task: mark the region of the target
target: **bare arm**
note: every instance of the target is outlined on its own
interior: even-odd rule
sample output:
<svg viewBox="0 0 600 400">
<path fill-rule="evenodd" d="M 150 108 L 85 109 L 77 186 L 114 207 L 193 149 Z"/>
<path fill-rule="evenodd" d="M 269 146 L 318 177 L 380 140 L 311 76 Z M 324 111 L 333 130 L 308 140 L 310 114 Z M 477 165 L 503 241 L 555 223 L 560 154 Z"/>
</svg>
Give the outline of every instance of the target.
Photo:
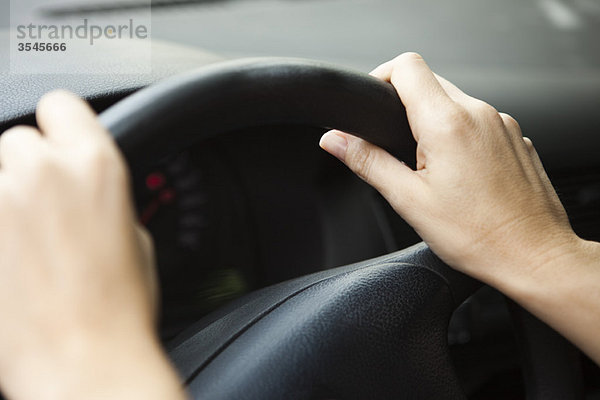
<svg viewBox="0 0 600 400">
<path fill-rule="evenodd" d="M 600 244 L 584 241 L 576 236 L 530 140 L 523 137 L 516 121 L 485 103 L 467 95 L 449 82 L 433 73 L 418 54 L 406 53 L 374 70 L 373 75 L 394 85 L 405 106 L 412 132 L 417 142 L 417 171 L 412 170 L 381 149 L 356 137 L 337 131 L 326 132 L 321 141 L 321 146 L 339 159 L 363 179 L 376 188 L 442 259 L 451 266 L 497 288 L 555 328 L 600 364 Z"/>
</svg>

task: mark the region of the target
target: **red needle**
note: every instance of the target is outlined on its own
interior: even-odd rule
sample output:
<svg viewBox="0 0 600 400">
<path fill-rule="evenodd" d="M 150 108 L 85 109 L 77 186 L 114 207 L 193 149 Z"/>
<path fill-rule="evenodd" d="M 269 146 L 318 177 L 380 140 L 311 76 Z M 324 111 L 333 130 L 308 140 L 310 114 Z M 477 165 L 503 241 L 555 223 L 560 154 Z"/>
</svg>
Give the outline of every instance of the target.
<svg viewBox="0 0 600 400">
<path fill-rule="evenodd" d="M 140 221 L 143 225 L 147 225 L 148 223 L 158 211 L 161 205 L 169 204 L 174 200 L 175 196 L 175 191 L 169 188 L 165 188 L 159 192 L 157 196 L 145 207 L 140 216 Z"/>
</svg>

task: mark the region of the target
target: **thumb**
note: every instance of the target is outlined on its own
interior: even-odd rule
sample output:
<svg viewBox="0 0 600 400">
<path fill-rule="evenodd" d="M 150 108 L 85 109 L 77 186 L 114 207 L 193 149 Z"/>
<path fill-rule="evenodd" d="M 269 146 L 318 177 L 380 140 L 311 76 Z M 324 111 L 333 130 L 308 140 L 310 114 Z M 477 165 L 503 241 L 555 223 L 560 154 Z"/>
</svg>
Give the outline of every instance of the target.
<svg viewBox="0 0 600 400">
<path fill-rule="evenodd" d="M 408 213 L 418 202 L 419 194 L 422 190 L 424 184 L 419 176 L 413 170 L 381 148 L 359 138 L 337 130 L 332 130 L 323 135 L 319 144 L 322 148 L 343 162 L 352 171 L 382 194 L 397 212 L 404 218 L 410 220 Z"/>
</svg>

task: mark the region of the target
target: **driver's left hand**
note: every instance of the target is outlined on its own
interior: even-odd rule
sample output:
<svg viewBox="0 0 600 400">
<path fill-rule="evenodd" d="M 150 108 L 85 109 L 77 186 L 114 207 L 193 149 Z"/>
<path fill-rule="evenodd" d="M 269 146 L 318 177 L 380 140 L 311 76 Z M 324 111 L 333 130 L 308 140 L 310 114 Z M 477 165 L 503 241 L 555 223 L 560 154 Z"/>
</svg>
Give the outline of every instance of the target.
<svg viewBox="0 0 600 400">
<path fill-rule="evenodd" d="M 0 387 L 10 399 L 97 399 L 175 399 L 184 397 L 183 391 L 159 344 L 155 328 L 157 298 L 151 242 L 147 233 L 137 223 L 130 192 L 126 165 L 114 142 L 86 103 L 66 92 L 55 92 L 43 97 L 36 113 L 39 129 L 22 126 L 7 130 L 0 138 L 0 312 L 4 321 L 0 326 Z"/>
</svg>

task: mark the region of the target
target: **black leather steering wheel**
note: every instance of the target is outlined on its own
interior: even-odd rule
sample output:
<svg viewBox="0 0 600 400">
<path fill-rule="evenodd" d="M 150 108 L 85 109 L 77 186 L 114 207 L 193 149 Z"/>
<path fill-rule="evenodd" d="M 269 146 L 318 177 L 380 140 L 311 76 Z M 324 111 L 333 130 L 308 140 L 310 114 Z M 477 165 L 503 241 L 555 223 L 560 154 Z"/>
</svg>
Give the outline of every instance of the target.
<svg viewBox="0 0 600 400">
<path fill-rule="evenodd" d="M 169 353 L 195 399 L 307 399 L 320 398 L 365 399 L 416 398 L 422 399 L 465 398 L 447 350 L 447 327 L 452 311 L 481 285 L 448 267 L 422 243 L 403 251 L 360 263 L 312 274 L 257 291 L 204 318 L 181 335 L 170 346 Z M 197 141 L 245 127 L 279 124 L 295 124 L 343 129 L 381 146 L 410 165 L 414 165 L 415 147 L 402 104 L 392 86 L 367 75 L 316 62 L 285 59 L 252 59 L 212 65 L 165 81 L 137 92 L 101 114 L 101 121 L 114 135 L 130 163 L 161 157 Z M 524 323 L 517 328 L 525 339 L 524 355 L 529 371 L 526 375 L 529 398 L 577 398 L 580 382 L 568 344 L 543 324 L 530 329 Z M 538 365 L 542 352 L 545 365 Z M 189 126 L 199 127 L 190 134 Z M 281 259 L 281 268 L 285 268 L 286 260 Z"/>
</svg>

